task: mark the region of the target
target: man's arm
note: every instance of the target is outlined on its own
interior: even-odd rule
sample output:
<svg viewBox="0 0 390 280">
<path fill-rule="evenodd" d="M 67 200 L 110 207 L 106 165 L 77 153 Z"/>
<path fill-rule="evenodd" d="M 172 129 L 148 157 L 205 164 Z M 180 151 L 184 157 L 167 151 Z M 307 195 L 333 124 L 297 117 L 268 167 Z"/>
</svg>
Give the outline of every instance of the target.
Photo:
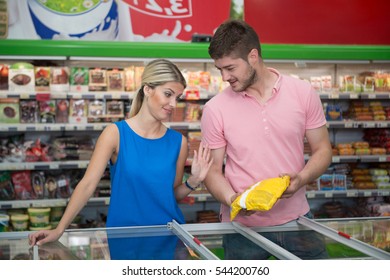
<svg viewBox="0 0 390 280">
<path fill-rule="evenodd" d="M 310 158 L 303 169 L 297 174 L 292 174 L 291 181 L 290 185 L 284 193 L 282 197 L 285 198 L 292 196 L 298 189 L 309 183 L 314 181 L 319 177 L 326 171 L 330 164 L 332 159 L 332 149 L 329 138 L 328 131 L 325 125 L 319 128 L 311 129 L 306 131 L 306 138 L 310 146 L 311 150 L 311 154 Z"/>
<path fill-rule="evenodd" d="M 211 155 L 213 159 L 213 163 L 204 182 L 208 190 L 214 198 L 223 204 L 230 206 L 232 201 L 236 196 L 236 192 L 232 188 L 228 181 L 226 179 L 223 173 L 223 169 L 225 152 L 225 147 L 217 149 L 211 150 Z"/>
</svg>

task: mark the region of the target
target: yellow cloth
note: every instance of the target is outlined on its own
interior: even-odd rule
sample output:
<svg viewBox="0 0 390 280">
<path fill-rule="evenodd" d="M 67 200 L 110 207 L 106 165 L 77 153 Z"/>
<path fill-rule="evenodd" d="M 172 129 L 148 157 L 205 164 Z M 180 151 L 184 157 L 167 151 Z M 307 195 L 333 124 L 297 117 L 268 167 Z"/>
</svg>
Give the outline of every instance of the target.
<svg viewBox="0 0 390 280">
<path fill-rule="evenodd" d="M 231 210 L 230 217 L 232 221 L 234 219 L 241 209 L 253 210 L 258 211 L 266 211 L 270 210 L 273 206 L 290 184 L 290 177 L 286 175 L 286 176 L 262 180 L 247 188 L 248 189 L 244 192 L 234 200 L 231 206 Z"/>
</svg>

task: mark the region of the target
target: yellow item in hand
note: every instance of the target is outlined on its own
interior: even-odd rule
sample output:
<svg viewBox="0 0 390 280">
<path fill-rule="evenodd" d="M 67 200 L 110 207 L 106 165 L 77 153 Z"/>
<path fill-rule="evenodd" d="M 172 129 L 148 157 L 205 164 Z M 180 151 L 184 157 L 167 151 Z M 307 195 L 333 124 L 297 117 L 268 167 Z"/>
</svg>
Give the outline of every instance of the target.
<svg viewBox="0 0 390 280">
<path fill-rule="evenodd" d="M 290 177 L 286 175 L 281 177 L 266 179 L 258 182 L 251 186 L 244 192 L 235 199 L 231 205 L 231 211 L 230 215 L 231 221 L 234 219 L 241 209 L 260 211 L 267 211 L 271 209 L 275 203 L 281 196 L 290 184 Z"/>
</svg>

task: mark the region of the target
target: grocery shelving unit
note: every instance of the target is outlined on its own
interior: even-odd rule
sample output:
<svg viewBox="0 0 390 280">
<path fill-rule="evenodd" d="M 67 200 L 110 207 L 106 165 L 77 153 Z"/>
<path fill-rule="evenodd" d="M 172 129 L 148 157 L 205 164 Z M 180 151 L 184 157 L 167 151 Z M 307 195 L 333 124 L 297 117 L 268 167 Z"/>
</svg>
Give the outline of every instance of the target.
<svg viewBox="0 0 390 280">
<path fill-rule="evenodd" d="M 155 58 L 167 58 L 179 64 L 188 65 L 205 70 L 213 69 L 213 62 L 209 57 L 207 51 L 208 43 L 176 43 L 114 42 L 69 41 L 39 40 L 1 40 L 0 45 L 0 61 L 9 62 L 42 60 L 55 61 L 60 65 L 120 63 L 136 63 L 141 64 Z M 340 70 L 338 65 L 349 65 L 349 67 L 371 67 L 376 64 L 390 68 L 390 46 L 322 45 L 285 45 L 263 44 L 262 49 L 263 56 L 266 63 L 282 69 L 302 69 L 308 66 L 324 66 L 336 76 Z M 98 133 L 109 123 L 67 124 L 10 124 L 0 123 L 0 136 L 15 132 L 36 133 L 46 133 L 75 131 L 80 132 L 85 131 Z M 71 161 L 69 162 L 35 162 L 13 163 L 0 163 L 0 170 L 44 170 L 67 169 L 85 169 L 89 161 Z M 309 191 L 306 196 L 310 199 L 320 199 L 347 198 L 377 196 L 389 196 L 390 190 L 349 190 L 347 191 Z M 50 92 L 51 99 L 110 99 L 131 100 L 134 96 L 134 92 L 104 92 L 84 93 L 70 92 Z M 320 93 L 321 100 L 390 100 L 390 92 L 372 93 L 334 92 Z M 352 130 L 367 128 L 390 128 L 390 121 L 328 121 L 329 130 L 337 129 Z M 0 209 L 23 208 L 33 206 L 65 206 L 69 199 L 46 199 L 44 200 L 12 201 L 0 201 Z M 390 155 L 379 155 L 377 156 L 334 156 L 332 162 L 336 163 L 347 162 L 390 162 Z M 0 91 L 0 98 L 36 99 L 37 92 L 16 92 Z M 179 123 L 166 123 L 170 127 L 175 129 L 194 130 L 200 130 L 200 122 L 191 123 L 181 122 Z M 204 205 L 213 200 L 209 194 L 192 194 L 196 202 Z M 89 205 L 109 205 L 109 198 L 91 198 Z M 201 92 L 200 97 L 203 101 L 210 99 L 214 95 L 207 92 Z"/>
</svg>

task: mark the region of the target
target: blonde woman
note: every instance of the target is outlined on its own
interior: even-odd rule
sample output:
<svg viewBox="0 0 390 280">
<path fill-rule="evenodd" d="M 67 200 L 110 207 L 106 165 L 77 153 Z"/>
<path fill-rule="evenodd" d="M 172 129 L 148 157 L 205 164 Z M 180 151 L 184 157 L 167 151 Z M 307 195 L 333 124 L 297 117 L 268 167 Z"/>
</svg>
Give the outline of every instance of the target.
<svg viewBox="0 0 390 280">
<path fill-rule="evenodd" d="M 84 206 L 92 195 L 109 162 L 111 182 L 111 195 L 107 218 L 106 227 L 113 227 L 156 225 L 166 224 L 174 219 L 181 224 L 185 222 L 183 215 L 177 203 L 184 198 L 203 181 L 212 163 L 209 148 L 200 145 L 199 150 L 195 152 L 191 169 L 191 174 L 186 182 L 182 184 L 185 164 L 188 155 L 187 140 L 182 134 L 165 126 L 162 121 L 167 119 L 174 109 L 186 86 L 186 80 L 176 65 L 165 59 L 152 60 L 145 68 L 142 77 L 142 84 L 132 104 L 130 118 L 111 124 L 105 128 L 99 137 L 85 175 L 78 184 L 73 193 L 63 217 L 55 229 L 40 231 L 30 234 L 29 239 L 30 245 L 39 245 L 59 239 L 71 222 Z"/>
</svg>

